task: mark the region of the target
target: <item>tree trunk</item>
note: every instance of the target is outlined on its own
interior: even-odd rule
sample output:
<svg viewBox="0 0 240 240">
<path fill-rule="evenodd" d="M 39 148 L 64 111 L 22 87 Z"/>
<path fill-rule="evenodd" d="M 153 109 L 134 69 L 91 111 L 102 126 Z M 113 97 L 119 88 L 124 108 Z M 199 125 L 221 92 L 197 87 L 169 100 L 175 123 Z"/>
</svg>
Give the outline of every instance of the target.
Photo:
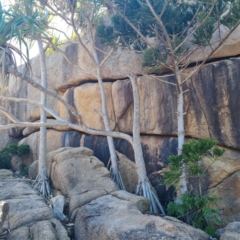
<svg viewBox="0 0 240 240">
<path fill-rule="evenodd" d="M 131 81 L 133 92 L 134 105 L 133 130 L 133 144 L 135 157 L 135 161 L 137 170 L 138 178 L 138 184 L 136 192 L 136 194 L 141 195 L 149 199 L 150 201 L 150 205 L 151 211 L 155 212 L 156 213 L 160 212 L 165 215 L 165 213 L 155 193 L 147 176 L 147 174 L 144 160 L 143 156 L 143 152 L 141 143 L 140 132 L 140 100 L 138 87 L 137 80 L 137 75 L 133 74 L 129 75 Z"/>
<path fill-rule="evenodd" d="M 125 190 L 125 187 L 121 177 L 121 175 L 118 169 L 118 165 L 116 152 L 113 140 L 113 138 L 108 136 L 107 138 L 110 155 L 111 166 L 110 171 L 111 178 L 116 182 L 118 186 L 121 190 Z M 108 115 L 107 116 L 106 98 L 105 94 L 104 87 L 101 75 L 101 70 L 99 66 L 98 57 L 96 52 L 95 50 L 94 58 L 96 62 L 97 68 L 97 74 L 100 91 L 101 96 L 102 112 L 102 116 L 106 132 L 107 131 L 111 131 Z"/>
<path fill-rule="evenodd" d="M 178 82 L 179 90 L 178 88 L 177 103 L 177 114 L 178 130 L 177 134 L 178 138 L 178 155 L 181 155 L 183 150 L 183 145 L 185 142 L 185 138 L 184 119 L 184 103 L 183 90 L 181 84 L 182 82 L 180 72 L 178 68 L 176 71 L 176 81 Z M 186 168 L 185 163 L 182 163 L 182 173 L 180 177 L 180 196 L 188 191 L 187 187 L 187 183 Z"/>
<path fill-rule="evenodd" d="M 39 153 L 39 173 L 38 173 L 43 180 L 46 179 L 47 174 L 46 159 L 46 146 L 47 142 L 46 133 L 46 127 L 41 127 L 40 130 L 40 134 Z M 45 59 L 42 41 L 40 36 L 39 35 L 37 42 L 38 42 L 39 54 L 40 58 L 41 76 L 41 85 L 45 88 L 47 88 L 47 73 Z M 46 122 L 46 112 L 42 109 L 40 109 L 40 121 L 44 123 Z M 42 91 L 41 94 L 41 104 L 45 106 L 46 106 L 46 93 L 45 95 Z"/>
<path fill-rule="evenodd" d="M 47 173 L 46 150 L 47 142 L 46 131 L 46 127 L 40 127 L 40 133 L 39 154 L 39 159 L 38 164 L 39 162 L 38 176 L 35 181 L 33 186 L 36 190 L 40 192 L 47 201 L 51 193 L 50 187 L 48 182 Z M 39 49 L 40 62 L 41 74 L 41 83 L 42 87 L 47 88 L 47 71 L 45 59 L 45 55 L 41 38 L 41 36 L 37 36 L 37 40 Z M 46 113 L 44 109 L 40 109 L 40 120 L 42 123 L 46 123 Z M 46 94 L 42 92 L 41 93 L 41 104 L 46 107 Z"/>
</svg>

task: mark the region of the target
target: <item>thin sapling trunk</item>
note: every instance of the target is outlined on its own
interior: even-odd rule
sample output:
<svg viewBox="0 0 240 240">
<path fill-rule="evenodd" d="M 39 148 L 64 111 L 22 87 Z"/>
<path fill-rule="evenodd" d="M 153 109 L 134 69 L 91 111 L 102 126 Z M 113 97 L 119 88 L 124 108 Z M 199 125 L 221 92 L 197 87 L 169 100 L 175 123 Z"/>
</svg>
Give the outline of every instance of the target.
<svg viewBox="0 0 240 240">
<path fill-rule="evenodd" d="M 178 155 L 181 155 L 183 150 L 183 145 L 185 142 L 185 138 L 184 119 L 184 98 L 183 94 L 184 94 L 182 87 L 182 82 L 180 72 L 177 66 L 176 69 L 175 75 L 178 85 L 177 104 L 177 114 L 178 130 L 177 134 L 178 138 Z M 184 193 L 188 192 L 187 186 L 187 182 L 186 169 L 185 163 L 182 163 L 182 173 L 180 177 L 180 195 L 184 194 Z"/>
<path fill-rule="evenodd" d="M 107 138 L 110 155 L 111 166 L 110 169 L 110 176 L 118 186 L 120 190 L 126 190 L 121 175 L 119 171 L 118 166 L 117 156 L 113 140 L 113 138 L 108 136 Z M 99 65 L 99 63 L 97 53 L 95 48 L 94 51 L 94 56 L 95 62 L 97 66 L 97 74 L 98 82 L 100 90 L 101 98 L 102 110 L 101 114 L 103 119 L 104 125 L 106 131 L 111 131 L 108 115 L 107 116 L 106 98 L 105 94 L 104 87 L 101 75 L 101 68 Z"/>
<path fill-rule="evenodd" d="M 38 160 L 39 166 L 38 175 L 33 185 L 34 189 L 37 190 L 47 201 L 51 194 L 51 190 L 47 176 L 47 171 L 46 154 L 47 156 L 46 150 L 47 142 L 46 131 L 46 127 L 40 127 L 40 132 L 39 153 L 39 162 Z M 47 72 L 45 58 L 42 41 L 40 36 L 38 36 L 37 39 L 39 50 L 40 59 L 41 75 L 41 83 L 42 87 L 46 88 L 47 86 Z M 46 113 L 44 109 L 40 109 L 40 120 L 42 123 L 46 123 Z M 42 92 L 41 93 L 41 104 L 45 106 L 46 106 L 46 94 Z"/>
<path fill-rule="evenodd" d="M 153 212 L 158 213 L 160 212 L 165 215 L 165 213 L 161 204 L 158 198 L 153 190 L 153 188 L 147 176 L 145 164 L 143 156 L 143 154 L 140 135 L 140 100 L 137 82 L 137 75 L 133 74 L 129 75 L 131 82 L 133 91 L 134 107 L 133 128 L 133 144 L 135 157 L 135 161 L 137 170 L 138 178 L 138 185 L 136 190 L 136 194 L 143 196 L 149 199 L 150 201 L 150 210 Z"/>
</svg>

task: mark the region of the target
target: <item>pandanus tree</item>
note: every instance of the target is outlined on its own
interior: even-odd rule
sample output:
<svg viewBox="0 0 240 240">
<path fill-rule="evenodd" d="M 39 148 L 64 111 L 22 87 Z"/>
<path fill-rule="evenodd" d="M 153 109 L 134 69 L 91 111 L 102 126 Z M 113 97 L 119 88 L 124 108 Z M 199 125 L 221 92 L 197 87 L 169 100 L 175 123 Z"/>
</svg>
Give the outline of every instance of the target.
<svg viewBox="0 0 240 240">
<path fill-rule="evenodd" d="M 99 60 L 98 52 L 99 50 L 96 45 L 95 38 L 95 29 L 93 26 L 97 24 L 98 19 L 101 14 L 101 2 L 97 1 L 87 0 L 75 0 L 66 2 L 60 1 L 53 1 L 53 5 L 48 2 L 44 2 L 43 5 L 50 11 L 52 15 L 60 17 L 67 26 L 72 28 L 74 38 L 74 42 L 80 45 L 85 51 L 88 56 L 94 64 L 94 71 L 88 73 L 98 80 L 99 87 L 101 100 L 101 111 L 95 110 L 98 114 L 100 114 L 103 120 L 104 127 L 106 131 L 111 131 L 110 122 L 108 115 L 106 100 L 106 96 L 102 76 L 102 68 L 105 62 L 110 56 L 112 52 L 107 53 L 102 61 Z M 110 174 L 111 178 L 115 181 L 120 189 L 125 189 L 119 170 L 117 156 L 113 140 L 113 138 L 108 136 L 107 139 L 110 155 L 110 163 L 111 161 Z M 52 43 L 49 44 L 55 49 Z M 90 43 L 90 48 L 88 48 L 89 44 L 86 43 Z M 56 28 L 54 32 L 58 31 Z M 87 71 L 81 70 L 86 73 Z M 81 69 L 81 65 L 78 69 Z M 65 33 L 65 37 L 67 37 Z"/>
<path fill-rule="evenodd" d="M 9 75 L 7 69 L 10 66 L 16 66 L 16 59 L 14 53 L 18 54 L 24 61 L 25 63 L 27 62 L 28 52 L 27 44 L 24 38 L 24 35 L 29 33 L 33 30 L 29 26 L 33 23 L 37 16 L 38 15 L 34 15 L 30 18 L 25 17 L 17 12 L 15 8 L 11 7 L 7 9 L 3 9 L 1 2 L 0 3 L 0 53 L 1 75 L 0 80 L 1 94 L 3 93 L 8 83 L 8 77 Z M 15 40 L 19 43 L 19 49 L 11 42 Z M 24 44 L 26 48 L 26 54 L 23 53 L 21 48 Z"/>
<path fill-rule="evenodd" d="M 1 10 L 2 15 L 1 19 L 2 23 L 1 25 L 2 29 L 1 44 L 3 50 L 2 59 L 6 59 L 9 61 L 2 61 L 2 65 L 4 69 L 14 65 L 16 70 L 16 65 L 14 59 L 13 51 L 20 55 L 26 62 L 29 69 L 30 63 L 28 57 L 28 46 L 27 42 L 29 39 L 34 40 L 38 42 L 40 56 L 41 78 L 41 85 L 46 88 L 47 78 L 47 72 L 44 53 L 43 47 L 41 39 L 41 35 L 44 31 L 44 26 L 42 23 L 43 19 L 41 16 L 41 12 L 35 8 L 33 0 L 24 0 L 19 3 L 17 3 L 9 8 L 7 11 L 2 9 Z M 34 184 L 34 188 L 38 191 L 43 195 L 47 200 L 51 192 L 49 183 L 47 178 L 46 159 L 46 127 L 41 127 L 40 130 L 39 162 L 39 167 L 38 176 Z M 1 84 L 3 89 L 6 84 L 3 80 L 8 74 L 7 70 L 3 70 L 2 78 Z M 41 122 L 46 123 L 46 112 L 41 108 Z M 8 41 L 16 39 L 20 46 L 20 49 L 18 49 Z M 41 93 L 41 103 L 46 107 L 46 94 Z M 21 47 L 22 43 L 24 44 L 27 52 L 26 58 L 22 52 Z"/>
<path fill-rule="evenodd" d="M 239 24 L 240 15 L 238 11 L 240 7 L 240 0 L 234 0 L 230 1 L 224 0 L 203 0 L 195 1 L 163 0 L 106 0 L 106 6 L 111 14 L 111 25 L 100 24 L 97 29 L 98 37 L 101 37 L 102 43 L 112 46 L 116 39 L 120 37 L 119 45 L 124 48 L 128 48 L 137 52 L 141 52 L 143 57 L 143 67 L 148 67 L 148 72 L 157 75 L 165 74 L 174 78 L 175 82 L 177 102 L 177 126 L 178 148 L 178 154 L 181 155 L 183 150 L 183 145 L 185 141 L 185 128 L 184 117 L 185 113 L 184 100 L 184 96 L 189 90 L 186 85 L 193 77 L 224 43 Z M 181 169 L 180 188 L 180 195 L 188 191 L 187 184 L 187 171 L 183 160 Z M 157 78 L 167 83 L 168 79 L 163 77 Z M 189 72 L 184 70 L 190 66 Z M 203 58 L 197 59 L 198 54 Z M 145 73 L 140 72 L 136 74 L 141 75 Z"/>
</svg>

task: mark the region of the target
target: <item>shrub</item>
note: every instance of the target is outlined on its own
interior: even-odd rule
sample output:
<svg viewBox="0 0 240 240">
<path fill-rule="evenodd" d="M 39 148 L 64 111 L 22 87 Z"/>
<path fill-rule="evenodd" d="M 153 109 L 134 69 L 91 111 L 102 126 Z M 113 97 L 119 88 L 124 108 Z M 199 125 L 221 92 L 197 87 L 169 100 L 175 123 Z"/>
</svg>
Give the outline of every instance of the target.
<svg viewBox="0 0 240 240">
<path fill-rule="evenodd" d="M 0 152 L 0 169 L 10 169 L 11 167 L 11 162 L 10 164 L 11 159 L 13 156 L 17 156 L 21 157 L 26 155 L 30 153 L 30 150 L 29 145 L 21 144 L 23 145 L 14 144 L 10 144 L 10 145 L 6 147 L 2 150 Z"/>
<path fill-rule="evenodd" d="M 214 207 L 218 199 L 214 196 L 202 195 L 201 182 L 201 178 L 204 177 L 207 168 L 202 162 L 204 158 L 209 158 L 211 161 L 211 166 L 225 151 L 215 146 L 217 142 L 209 138 L 205 139 L 197 140 L 190 141 L 183 145 L 183 154 L 175 156 L 170 156 L 168 160 L 169 160 L 168 170 L 164 172 L 164 180 L 167 185 L 174 185 L 177 191 L 179 187 L 179 183 L 183 166 L 184 164 L 187 174 L 187 178 L 194 178 L 198 180 L 198 195 L 190 192 L 184 194 L 174 202 L 170 202 L 167 207 L 167 211 L 169 215 L 176 217 L 193 226 L 205 230 L 208 234 L 214 235 L 214 225 L 220 225 L 221 223 L 219 211 Z"/>
</svg>

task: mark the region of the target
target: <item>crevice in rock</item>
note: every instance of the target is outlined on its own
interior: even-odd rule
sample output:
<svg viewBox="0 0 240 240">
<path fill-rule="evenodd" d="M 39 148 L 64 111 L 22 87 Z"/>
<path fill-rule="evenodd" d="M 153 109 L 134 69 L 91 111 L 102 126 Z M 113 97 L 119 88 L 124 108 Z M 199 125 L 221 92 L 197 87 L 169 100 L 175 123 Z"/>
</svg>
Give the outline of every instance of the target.
<svg viewBox="0 0 240 240">
<path fill-rule="evenodd" d="M 209 124 L 207 120 L 206 113 L 205 113 L 200 101 L 196 92 L 195 86 L 192 79 L 191 81 L 190 79 L 192 87 L 194 92 L 194 96 L 195 95 L 199 105 L 206 120 L 208 129 L 208 132 L 211 138 L 212 138 L 211 132 L 209 126 Z"/>
<path fill-rule="evenodd" d="M 238 172 L 240 172 L 240 169 L 237 170 L 233 172 L 224 179 L 215 185 L 210 188 L 207 188 L 207 190 L 211 190 L 211 189 L 215 188 L 226 180 L 233 175 Z"/>
</svg>

